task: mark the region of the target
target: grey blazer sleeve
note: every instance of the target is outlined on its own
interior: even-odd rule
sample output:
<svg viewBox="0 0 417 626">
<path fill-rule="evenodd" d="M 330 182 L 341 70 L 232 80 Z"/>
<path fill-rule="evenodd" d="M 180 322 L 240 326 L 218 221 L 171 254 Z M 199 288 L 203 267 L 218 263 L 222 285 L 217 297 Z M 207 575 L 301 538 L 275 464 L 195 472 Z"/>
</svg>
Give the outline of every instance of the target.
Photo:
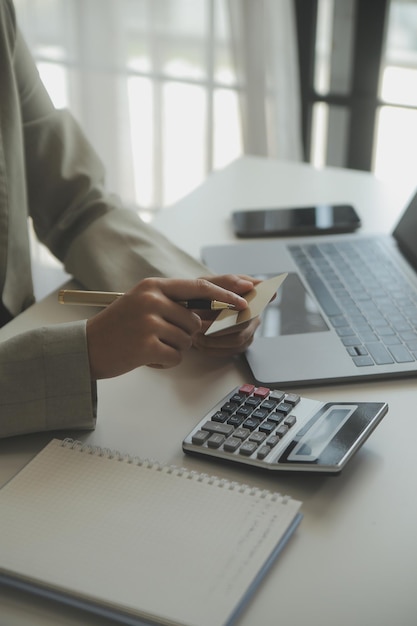
<svg viewBox="0 0 417 626">
<path fill-rule="evenodd" d="M 47 160 L 37 171 L 38 180 L 33 182 L 31 166 L 37 147 L 27 145 L 27 138 L 45 119 L 45 128 L 49 128 L 54 111 L 16 27 L 13 5 L 9 0 L 0 0 L 0 74 L 1 78 L 0 101 L 0 295 L 7 309 L 15 315 L 33 303 L 29 245 L 27 223 L 28 215 L 32 215 L 42 236 L 55 229 L 49 226 L 55 223 L 57 230 L 72 232 L 70 219 L 60 218 L 59 214 L 65 214 L 68 195 L 59 206 L 55 204 L 55 197 L 47 197 L 54 184 L 49 185 Z M 96 387 L 90 380 L 85 328 L 85 320 L 74 324 L 52 326 L 31 331 L 0 343 L 0 437 L 38 431 L 60 429 L 90 429 L 95 427 L 96 403 Z M 48 152 L 48 147 L 44 145 L 48 131 L 37 136 L 39 155 Z M 80 229 L 104 211 L 93 211 L 84 221 L 75 219 Z M 37 194 L 33 186 L 43 188 L 40 203 L 45 200 L 44 213 L 36 202 Z M 56 139 L 65 144 L 65 136 Z M 65 179 L 65 165 L 61 164 L 61 168 Z M 33 213 L 29 204 L 34 198 Z M 49 157 L 49 165 L 54 157 L 53 152 Z M 83 152 L 83 145 L 77 148 Z"/>
<path fill-rule="evenodd" d="M 123 208 L 118 197 L 106 192 L 104 185 L 104 170 L 101 162 L 69 111 L 55 109 L 45 91 L 24 42 L 18 32 L 16 47 L 16 65 L 23 122 L 28 206 L 37 236 L 65 265 L 67 271 L 89 288 L 125 290 L 146 276 L 166 276 L 192 278 L 210 273 L 202 264 L 175 246 L 132 211 Z"/>
<path fill-rule="evenodd" d="M 22 434 L 37 431 L 61 429 L 91 429 L 95 427 L 96 404 L 96 386 L 90 382 L 85 332 L 86 321 L 51 326 L 29 331 L 0 343 L 0 437 Z"/>
</svg>

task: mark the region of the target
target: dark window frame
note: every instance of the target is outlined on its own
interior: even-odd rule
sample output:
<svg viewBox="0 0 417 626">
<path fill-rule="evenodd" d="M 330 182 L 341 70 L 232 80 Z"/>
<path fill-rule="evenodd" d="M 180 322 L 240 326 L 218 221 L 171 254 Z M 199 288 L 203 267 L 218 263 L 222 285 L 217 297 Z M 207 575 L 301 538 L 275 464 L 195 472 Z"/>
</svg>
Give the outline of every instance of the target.
<svg viewBox="0 0 417 626">
<path fill-rule="evenodd" d="M 309 161 L 311 152 L 313 108 L 315 104 L 321 102 L 331 105 L 344 107 L 349 113 L 349 124 L 344 167 L 369 171 L 372 167 L 377 112 L 382 103 L 378 94 L 381 65 L 384 46 L 386 24 L 388 19 L 389 0 L 356 0 L 354 14 L 354 35 L 351 88 L 349 93 L 345 95 L 330 93 L 323 95 L 315 92 L 314 85 L 315 51 L 318 9 L 318 0 L 294 0 L 297 31 L 300 78 L 302 140 L 305 160 Z"/>
</svg>

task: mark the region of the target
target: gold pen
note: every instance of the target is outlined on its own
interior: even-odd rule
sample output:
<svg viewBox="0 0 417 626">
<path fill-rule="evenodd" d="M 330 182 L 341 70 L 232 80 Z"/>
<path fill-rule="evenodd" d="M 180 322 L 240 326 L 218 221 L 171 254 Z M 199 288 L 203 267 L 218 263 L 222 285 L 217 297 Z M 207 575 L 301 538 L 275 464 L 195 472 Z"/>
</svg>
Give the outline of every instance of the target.
<svg viewBox="0 0 417 626">
<path fill-rule="evenodd" d="M 59 303 L 64 304 L 91 306 L 104 307 L 109 305 L 124 294 L 120 292 L 89 291 L 64 289 L 60 289 L 58 296 Z"/>
<path fill-rule="evenodd" d="M 124 294 L 120 292 L 86 291 L 80 290 L 60 289 L 58 296 L 59 303 L 64 304 L 105 307 L 116 300 Z M 189 309 L 214 310 L 235 309 L 234 305 L 215 300 L 198 299 L 184 300 L 176 302 Z"/>
</svg>

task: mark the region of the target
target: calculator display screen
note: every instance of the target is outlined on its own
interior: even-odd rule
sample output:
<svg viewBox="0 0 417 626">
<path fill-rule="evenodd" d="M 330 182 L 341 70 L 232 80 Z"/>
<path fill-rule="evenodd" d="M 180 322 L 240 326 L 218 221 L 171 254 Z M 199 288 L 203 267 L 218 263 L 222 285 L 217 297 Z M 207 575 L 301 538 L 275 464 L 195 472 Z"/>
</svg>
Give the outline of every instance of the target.
<svg viewBox="0 0 417 626">
<path fill-rule="evenodd" d="M 355 410 L 357 406 L 341 406 L 335 405 L 327 410 L 301 437 L 287 457 L 289 461 L 305 461 L 309 462 L 316 461 L 334 438 L 337 433 L 343 426 Z"/>
</svg>

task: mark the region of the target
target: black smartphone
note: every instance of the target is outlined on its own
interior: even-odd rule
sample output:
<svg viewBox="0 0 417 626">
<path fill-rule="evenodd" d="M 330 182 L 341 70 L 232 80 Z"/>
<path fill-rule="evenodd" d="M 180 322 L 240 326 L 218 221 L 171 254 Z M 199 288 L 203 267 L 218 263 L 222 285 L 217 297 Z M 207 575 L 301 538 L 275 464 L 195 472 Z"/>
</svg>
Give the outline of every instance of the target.
<svg viewBox="0 0 417 626">
<path fill-rule="evenodd" d="M 321 204 L 313 206 L 303 207 L 238 210 L 233 212 L 232 217 L 234 233 L 240 237 L 288 236 L 354 232 L 361 225 L 360 219 L 352 205 L 343 205 Z"/>
</svg>

